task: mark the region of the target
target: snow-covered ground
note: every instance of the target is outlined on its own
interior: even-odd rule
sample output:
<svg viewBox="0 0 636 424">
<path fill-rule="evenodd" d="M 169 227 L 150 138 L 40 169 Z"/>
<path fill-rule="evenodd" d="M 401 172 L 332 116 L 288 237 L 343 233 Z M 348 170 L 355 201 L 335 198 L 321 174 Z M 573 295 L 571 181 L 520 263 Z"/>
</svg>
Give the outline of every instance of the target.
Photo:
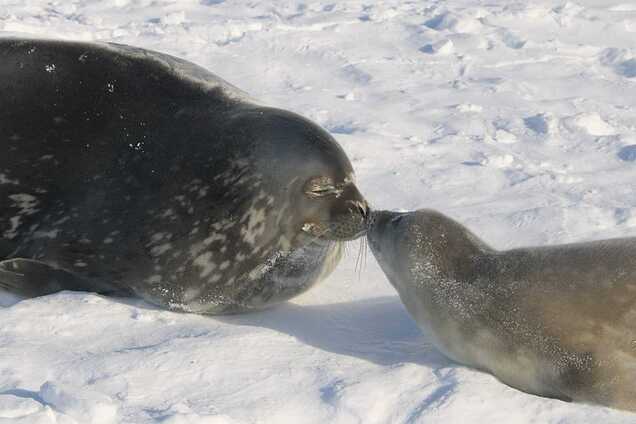
<svg viewBox="0 0 636 424">
<path fill-rule="evenodd" d="M 376 208 L 436 208 L 464 223 L 497 248 L 636 235 L 636 0 L 627 0 L 272 1 L 168 0 L 0 0 L 0 31 L 71 39 L 116 41 L 166 52 L 199 63 L 265 102 L 307 115 L 331 131 L 348 153 L 357 172 L 359 186 Z M 325 283 L 291 303 L 263 313 L 217 318 L 166 312 L 140 302 L 69 292 L 15 303 L 8 295 L 1 296 L 0 319 L 0 423 L 445 423 L 635 423 L 636 415 L 607 409 L 540 398 L 509 388 L 488 375 L 450 363 L 437 353 L 407 314 L 370 254 L 359 272 L 355 269 L 358 248 L 354 243 L 343 263 Z"/>
</svg>

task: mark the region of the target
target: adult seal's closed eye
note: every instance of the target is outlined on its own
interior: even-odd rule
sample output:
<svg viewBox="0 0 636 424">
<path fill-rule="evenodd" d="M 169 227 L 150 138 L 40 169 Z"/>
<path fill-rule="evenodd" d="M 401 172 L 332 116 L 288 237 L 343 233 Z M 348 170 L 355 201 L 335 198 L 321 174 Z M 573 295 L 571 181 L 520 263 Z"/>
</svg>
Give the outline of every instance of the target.
<svg viewBox="0 0 636 424">
<path fill-rule="evenodd" d="M 497 251 L 491 248 L 460 224 L 434 210 L 421 210 L 407 213 L 381 211 L 372 213 L 368 234 L 369 246 L 409 312 L 441 351 L 455 361 L 487 371 L 509 385 L 533 394 L 562 399 L 593 403 L 636 411 L 636 238 L 614 239 L 584 243 Z"/>
<path fill-rule="evenodd" d="M 16 39 L 0 39 L 0 147 L 0 287 L 28 297 L 69 289 L 138 296 L 166 308 L 205 313 L 229 313 L 264 307 L 297 296 L 328 275 L 339 261 L 342 243 L 365 234 L 367 205 L 355 186 L 352 167 L 342 149 L 329 134 L 305 118 L 288 111 L 261 106 L 251 101 L 238 89 L 196 65 L 168 55 L 123 45 Z"/>
</svg>

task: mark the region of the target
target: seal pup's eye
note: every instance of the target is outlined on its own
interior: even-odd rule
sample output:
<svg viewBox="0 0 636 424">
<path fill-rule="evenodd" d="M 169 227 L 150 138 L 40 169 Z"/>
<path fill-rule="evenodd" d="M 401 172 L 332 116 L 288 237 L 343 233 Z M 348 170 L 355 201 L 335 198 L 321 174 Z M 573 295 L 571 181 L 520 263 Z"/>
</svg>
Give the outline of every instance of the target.
<svg viewBox="0 0 636 424">
<path fill-rule="evenodd" d="M 313 178 L 308 181 L 305 186 L 305 194 L 312 198 L 317 198 L 329 196 L 334 196 L 338 197 L 342 194 L 343 190 L 337 186 L 331 178 L 323 176 Z"/>
</svg>

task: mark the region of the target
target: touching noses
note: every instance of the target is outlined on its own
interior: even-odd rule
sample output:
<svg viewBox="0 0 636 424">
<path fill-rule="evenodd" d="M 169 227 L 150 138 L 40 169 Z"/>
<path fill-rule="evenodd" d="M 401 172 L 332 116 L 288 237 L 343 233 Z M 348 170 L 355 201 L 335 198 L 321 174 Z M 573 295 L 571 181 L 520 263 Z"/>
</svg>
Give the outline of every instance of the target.
<svg viewBox="0 0 636 424">
<path fill-rule="evenodd" d="M 347 202 L 352 212 L 357 212 L 362 218 L 366 222 L 368 218 L 369 214 L 369 208 L 368 203 L 364 200 L 349 200 Z"/>
<path fill-rule="evenodd" d="M 345 200 L 345 204 L 350 213 L 356 214 L 360 216 L 365 223 L 369 217 L 370 211 L 369 206 L 367 202 L 354 184 L 349 185 L 342 194 L 343 200 Z"/>
</svg>

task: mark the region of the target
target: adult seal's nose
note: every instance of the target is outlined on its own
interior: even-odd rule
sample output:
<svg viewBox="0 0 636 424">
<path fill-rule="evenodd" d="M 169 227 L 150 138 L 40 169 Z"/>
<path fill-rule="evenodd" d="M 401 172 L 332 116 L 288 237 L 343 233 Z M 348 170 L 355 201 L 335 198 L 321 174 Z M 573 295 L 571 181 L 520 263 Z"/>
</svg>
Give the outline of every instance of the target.
<svg viewBox="0 0 636 424">
<path fill-rule="evenodd" d="M 367 202 L 354 184 L 350 184 L 344 188 L 339 197 L 341 201 L 338 210 L 334 212 L 345 213 L 347 212 L 358 214 L 363 217 L 366 221 L 368 214 L 369 207 Z"/>
<path fill-rule="evenodd" d="M 352 200 L 354 201 L 348 201 L 354 211 L 355 210 L 358 214 L 359 212 L 360 217 L 366 222 L 368 218 L 369 209 L 368 205 L 366 201 L 358 201 Z"/>
</svg>

